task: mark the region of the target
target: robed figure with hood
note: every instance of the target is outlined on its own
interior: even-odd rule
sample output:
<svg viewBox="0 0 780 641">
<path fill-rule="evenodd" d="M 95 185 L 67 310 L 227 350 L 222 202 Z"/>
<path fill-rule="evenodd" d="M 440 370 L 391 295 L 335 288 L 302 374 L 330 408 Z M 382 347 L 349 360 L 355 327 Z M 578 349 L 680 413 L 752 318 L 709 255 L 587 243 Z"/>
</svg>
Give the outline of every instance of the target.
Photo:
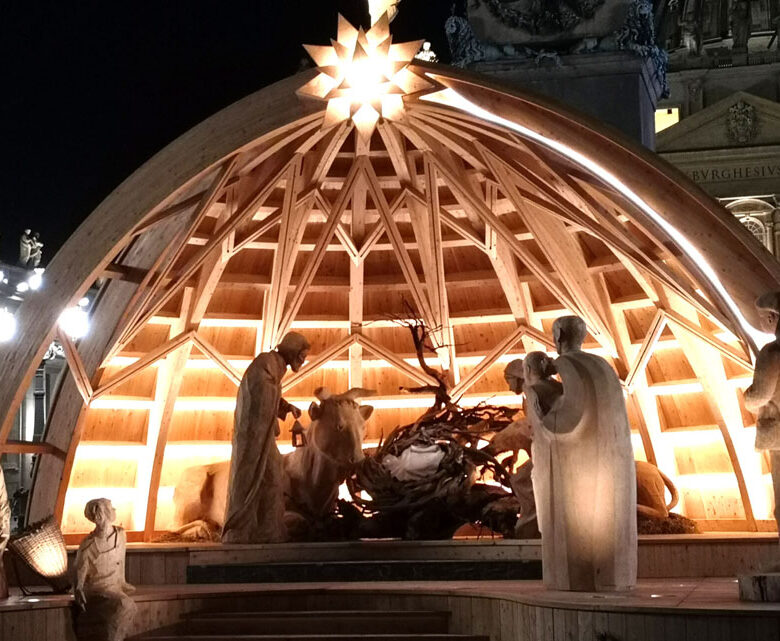
<svg viewBox="0 0 780 641">
<path fill-rule="evenodd" d="M 635 586 L 637 564 L 636 479 L 631 439 L 622 387 L 615 372 L 605 359 L 580 350 L 587 332 L 584 321 L 575 315 L 557 319 L 552 327 L 559 355 L 553 365 L 561 379 L 562 393 L 556 397 L 538 384 L 527 384 L 525 390 L 534 432 L 532 449 L 534 462 L 533 483 L 540 530 L 542 535 L 543 577 L 545 586 L 554 590 L 609 591 L 627 589 Z"/>
<path fill-rule="evenodd" d="M 279 419 L 284 419 L 289 412 L 298 419 L 302 412 L 282 398 L 281 381 L 288 367 L 297 372 L 305 361 L 310 347 L 306 338 L 296 332 L 289 332 L 274 351 L 259 354 L 251 363 L 244 374 L 239 387 L 235 413 L 225 526 L 221 540 L 226 543 L 264 543 L 285 541 L 286 537 L 284 518 L 284 485 L 282 456 L 276 445 L 276 437 L 280 434 Z"/>
</svg>

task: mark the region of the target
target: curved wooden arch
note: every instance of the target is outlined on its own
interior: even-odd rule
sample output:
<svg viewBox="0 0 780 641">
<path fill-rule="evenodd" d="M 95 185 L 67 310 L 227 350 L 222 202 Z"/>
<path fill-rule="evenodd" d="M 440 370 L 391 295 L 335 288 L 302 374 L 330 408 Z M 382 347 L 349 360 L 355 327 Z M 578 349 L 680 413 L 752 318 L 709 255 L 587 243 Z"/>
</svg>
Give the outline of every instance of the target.
<svg viewBox="0 0 780 641">
<path fill-rule="evenodd" d="M 454 393 L 477 389 L 520 344 L 525 352 L 550 343 L 543 333 L 553 314 L 573 312 L 585 317 L 597 348 L 610 357 L 626 385 L 643 455 L 675 477 L 675 451 L 662 444 L 669 430 L 653 389 L 677 380 L 654 350 L 667 341 L 682 351 L 680 370 L 690 371 L 698 391 L 731 463 L 746 527 L 758 528 L 753 506 L 763 502 L 760 476 L 745 438 L 739 398 L 732 381 L 750 371 L 751 338 L 738 314 L 757 326 L 752 301 L 780 284 L 779 265 L 731 215 L 654 155 L 598 125 L 544 99 L 492 87 L 481 78 L 432 65 L 417 69 L 494 115 L 533 131 L 537 137 L 427 98 L 408 100 L 404 121 L 381 123 L 368 145 L 354 137 L 350 123 L 322 129 L 322 103 L 300 101 L 294 93 L 313 73 L 290 77 L 227 108 L 175 141 L 131 176 L 98 207 L 51 262 L 43 288 L 24 302 L 18 317 L 26 338 L 2 348 L 0 403 L 9 408 L 0 427 L 1 447 L 21 397 L 55 329 L 57 316 L 99 277 L 106 278 L 92 315 L 93 331 L 76 346 L 63 336 L 71 375 L 62 381 L 48 420 L 46 464 L 38 466 L 29 516 L 63 515 L 69 483 L 89 414 L 115 407 L 119 422 L 144 425 L 131 439 L 138 451 L 134 474 L 137 530 L 153 535 L 168 433 L 176 412 L 197 402 L 180 392 L 185 368 L 205 360 L 235 385 L 251 354 L 273 345 L 294 323 L 321 329 L 320 357 L 285 386 L 303 393 L 315 368 L 349 353 L 336 384 L 362 384 L 364 354 L 414 380 L 425 381 L 425 374 L 400 357 L 375 302 L 392 291 L 411 299 L 417 314 L 435 329 L 439 362 L 450 372 Z M 216 344 L 235 345 L 207 328 L 218 320 L 222 327 L 251 327 L 254 349 L 226 353 Z M 645 204 L 680 232 L 710 261 L 716 284 L 667 228 L 643 209 Z M 504 335 L 473 334 L 473 355 L 458 354 L 458 328 L 503 323 Z M 251 315 L 226 312 L 225 301 L 239 299 L 242 287 L 262 294 L 262 309 Z M 341 318 L 313 309 L 320 291 L 349 305 Z M 638 198 L 640 205 L 577 157 L 595 160 Z M 153 370 L 148 390 L 138 398 L 123 399 L 121 391 Z M 221 385 L 206 377 L 203 389 L 219 390 L 209 405 L 223 412 L 231 405 Z M 398 267 L 388 271 L 371 255 L 390 251 Z"/>
</svg>

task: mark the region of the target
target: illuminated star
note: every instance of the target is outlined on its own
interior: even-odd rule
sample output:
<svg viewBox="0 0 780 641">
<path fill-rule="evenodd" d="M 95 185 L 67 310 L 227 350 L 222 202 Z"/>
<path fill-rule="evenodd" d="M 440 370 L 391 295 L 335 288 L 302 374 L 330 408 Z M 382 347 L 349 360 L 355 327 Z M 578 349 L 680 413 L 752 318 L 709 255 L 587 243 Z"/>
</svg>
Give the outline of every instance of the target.
<svg viewBox="0 0 780 641">
<path fill-rule="evenodd" d="M 404 110 L 403 96 L 433 88 L 434 84 L 412 72 L 407 67 L 421 47 L 422 41 L 393 44 L 387 14 L 383 14 L 368 31 L 354 28 L 343 16 L 339 15 L 337 40 L 331 40 L 332 46 L 303 45 L 317 65 L 320 73 L 312 80 L 298 90 L 299 94 L 326 100 L 327 106 L 323 127 L 327 128 L 351 118 L 361 136 L 369 140 L 380 117 L 392 120 L 401 119 Z"/>
</svg>

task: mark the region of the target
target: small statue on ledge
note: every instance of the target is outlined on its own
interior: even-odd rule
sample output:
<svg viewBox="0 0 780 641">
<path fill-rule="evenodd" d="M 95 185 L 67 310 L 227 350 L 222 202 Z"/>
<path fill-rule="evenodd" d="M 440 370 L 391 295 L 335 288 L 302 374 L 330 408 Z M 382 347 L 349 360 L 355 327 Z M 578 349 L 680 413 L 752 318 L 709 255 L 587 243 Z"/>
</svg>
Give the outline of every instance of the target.
<svg viewBox="0 0 780 641">
<path fill-rule="evenodd" d="M 82 611 L 77 620 L 77 636 L 80 641 L 123 641 L 126 637 L 136 612 L 136 605 L 129 595 L 136 589 L 125 581 L 126 534 L 123 528 L 113 525 L 116 513 L 110 501 L 104 497 L 88 501 L 84 511 L 86 518 L 95 524 L 95 528 L 80 544 L 76 558 L 76 581 L 74 589 L 75 601 Z"/>
</svg>

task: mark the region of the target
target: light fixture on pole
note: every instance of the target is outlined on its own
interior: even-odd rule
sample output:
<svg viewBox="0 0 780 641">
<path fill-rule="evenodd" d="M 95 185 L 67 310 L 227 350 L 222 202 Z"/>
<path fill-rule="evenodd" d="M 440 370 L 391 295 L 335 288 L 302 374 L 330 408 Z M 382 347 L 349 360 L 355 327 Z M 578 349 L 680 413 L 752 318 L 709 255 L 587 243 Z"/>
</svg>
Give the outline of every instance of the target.
<svg viewBox="0 0 780 641">
<path fill-rule="evenodd" d="M 16 332 L 17 323 L 14 315 L 5 308 L 0 308 L 0 343 L 10 341 L 14 336 Z"/>
<path fill-rule="evenodd" d="M 30 290 L 38 290 L 42 284 L 43 280 L 43 276 L 44 268 L 35 268 L 33 274 L 28 278 L 27 283 Z"/>
<path fill-rule="evenodd" d="M 89 319 L 87 311 L 83 307 L 75 306 L 66 309 L 61 315 L 59 319 L 59 324 L 61 328 L 71 339 L 76 340 L 81 338 L 86 335 L 89 329 Z"/>
</svg>

